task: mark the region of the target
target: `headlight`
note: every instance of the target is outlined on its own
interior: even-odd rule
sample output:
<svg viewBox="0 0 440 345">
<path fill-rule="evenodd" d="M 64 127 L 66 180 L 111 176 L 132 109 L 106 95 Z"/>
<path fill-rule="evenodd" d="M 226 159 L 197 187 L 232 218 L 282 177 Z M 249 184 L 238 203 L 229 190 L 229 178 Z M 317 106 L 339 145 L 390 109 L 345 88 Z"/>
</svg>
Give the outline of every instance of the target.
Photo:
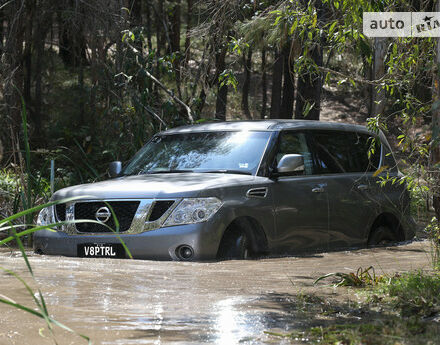
<svg viewBox="0 0 440 345">
<path fill-rule="evenodd" d="M 42 226 L 50 224 L 55 223 L 53 208 L 53 206 L 49 206 L 44 208 L 40 211 L 38 216 L 37 223 L 38 226 Z"/>
<path fill-rule="evenodd" d="M 208 198 L 193 198 L 183 199 L 177 207 L 173 211 L 162 226 L 164 227 L 169 226 L 177 225 L 190 224 L 202 222 L 206 221 L 214 214 L 218 211 L 222 204 L 220 200 L 214 197 L 210 197 Z"/>
</svg>

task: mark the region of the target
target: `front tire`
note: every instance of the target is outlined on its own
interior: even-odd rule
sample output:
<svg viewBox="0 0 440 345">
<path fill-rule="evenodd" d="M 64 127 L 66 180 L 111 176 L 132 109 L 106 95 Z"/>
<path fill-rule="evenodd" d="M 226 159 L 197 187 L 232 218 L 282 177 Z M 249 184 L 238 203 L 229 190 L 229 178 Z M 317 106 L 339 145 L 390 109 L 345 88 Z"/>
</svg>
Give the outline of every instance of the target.
<svg viewBox="0 0 440 345">
<path fill-rule="evenodd" d="M 226 233 L 222 241 L 220 248 L 218 257 L 221 259 L 232 260 L 241 260 L 248 259 L 251 255 L 251 247 L 249 239 L 243 231 L 231 231 Z"/>
<path fill-rule="evenodd" d="M 397 242 L 399 240 L 394 231 L 388 227 L 386 226 L 379 226 L 372 230 L 369 236 L 367 244 L 368 246 L 383 245 L 389 245 L 389 244 Z"/>
</svg>

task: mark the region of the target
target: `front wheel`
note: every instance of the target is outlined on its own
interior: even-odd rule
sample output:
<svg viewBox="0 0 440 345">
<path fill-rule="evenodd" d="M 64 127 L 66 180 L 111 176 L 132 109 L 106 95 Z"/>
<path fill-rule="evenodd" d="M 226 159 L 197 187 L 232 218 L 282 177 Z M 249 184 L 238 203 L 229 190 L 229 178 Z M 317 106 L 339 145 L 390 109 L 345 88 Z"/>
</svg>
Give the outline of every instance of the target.
<svg viewBox="0 0 440 345">
<path fill-rule="evenodd" d="M 246 234 L 242 231 L 234 232 L 236 231 L 232 231 L 224 235 L 225 236 L 222 241 L 219 252 L 219 258 L 224 259 L 236 259 L 240 260 L 249 258 L 251 254 L 251 249 L 250 242 Z"/>
<path fill-rule="evenodd" d="M 398 241 L 398 239 L 394 231 L 388 227 L 386 226 L 379 226 L 373 230 L 372 231 L 368 239 L 368 246 L 381 245 L 387 245 Z"/>
</svg>

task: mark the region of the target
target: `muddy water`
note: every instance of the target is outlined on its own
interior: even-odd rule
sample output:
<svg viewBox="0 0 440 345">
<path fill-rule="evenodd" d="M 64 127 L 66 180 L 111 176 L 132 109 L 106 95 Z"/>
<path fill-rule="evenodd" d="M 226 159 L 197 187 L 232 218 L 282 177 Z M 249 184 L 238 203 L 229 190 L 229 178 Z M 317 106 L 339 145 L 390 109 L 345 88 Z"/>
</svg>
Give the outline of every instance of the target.
<svg viewBox="0 0 440 345">
<path fill-rule="evenodd" d="M 30 282 L 33 288 L 41 287 L 51 316 L 76 330 L 91 337 L 94 344 L 238 344 L 280 343 L 280 339 L 267 334 L 266 331 L 285 332 L 300 328 L 307 324 L 319 323 L 324 320 L 310 320 L 299 307 L 298 297 L 312 292 L 326 299 L 344 300 L 357 297 L 348 290 L 340 289 L 336 290 L 325 282 L 313 287 L 314 279 L 323 274 L 336 271 L 348 272 L 373 265 L 379 274 L 430 267 L 429 243 L 425 242 L 415 242 L 410 244 L 392 247 L 328 253 L 299 257 L 275 258 L 255 260 L 202 263 L 163 262 L 130 260 L 87 259 L 31 255 L 30 261 L 35 271 L 36 282 L 32 282 L 20 254 L 3 249 L 0 253 L 0 266 L 14 271 Z M 0 304 L 0 344 L 54 344 L 42 320 L 23 312 Z M 28 306 L 33 306 L 32 299 L 21 284 L 13 277 L 0 273 L 0 294 Z M 86 344 L 85 340 L 55 328 L 55 336 L 59 344 Z"/>
</svg>

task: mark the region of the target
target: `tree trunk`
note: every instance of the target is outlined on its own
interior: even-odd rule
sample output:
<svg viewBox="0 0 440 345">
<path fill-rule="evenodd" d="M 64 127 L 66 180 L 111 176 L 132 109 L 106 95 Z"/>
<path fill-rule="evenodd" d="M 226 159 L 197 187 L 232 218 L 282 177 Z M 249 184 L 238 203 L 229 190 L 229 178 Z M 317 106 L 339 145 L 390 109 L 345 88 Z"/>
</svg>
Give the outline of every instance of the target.
<svg viewBox="0 0 440 345">
<path fill-rule="evenodd" d="M 32 79 L 32 43 L 33 39 L 32 34 L 34 22 L 34 11 L 35 7 L 33 2 L 28 0 L 25 4 L 26 11 L 25 26 L 25 43 L 23 61 L 24 59 L 24 76 L 23 95 L 26 105 L 26 106 L 30 113 L 32 113 L 31 89 Z M 30 118 L 32 118 L 34 114 L 30 114 Z"/>
<path fill-rule="evenodd" d="M 181 60 L 180 53 L 180 32 L 181 22 L 180 18 L 181 8 L 181 0 L 174 0 L 174 5 L 172 9 L 172 14 L 170 19 L 171 23 L 170 28 L 170 47 L 171 53 L 176 54 L 173 63 L 173 68 L 174 68 L 178 93 L 179 98 L 182 99 L 181 86 L 181 71 L 180 64 Z"/>
<path fill-rule="evenodd" d="M 176 53 L 180 52 L 180 30 L 181 22 L 180 18 L 181 8 L 181 0 L 174 0 L 173 2 L 173 6 L 171 11 L 170 24 L 170 42 L 171 46 L 170 47 L 171 53 Z"/>
<path fill-rule="evenodd" d="M 146 12 L 146 17 L 147 35 L 147 42 L 148 50 L 151 51 L 152 49 L 152 35 L 151 16 L 151 5 L 149 1 L 148 0 L 145 4 Z"/>
<path fill-rule="evenodd" d="M 432 116 L 432 128 L 431 149 L 430 170 L 433 171 L 433 175 L 434 185 L 432 186 L 433 200 L 433 205 L 438 225 L 440 225 L 440 167 L 439 169 L 440 161 L 440 107 L 438 106 L 440 102 L 440 38 L 437 38 L 436 55 L 435 59 L 436 65 L 435 72 L 433 76 L 433 104 L 437 104 L 437 108 L 433 107 Z M 440 11 L 440 2 L 437 2 L 436 7 L 436 11 Z"/>
<path fill-rule="evenodd" d="M 132 4 L 131 13 L 131 27 L 132 27 L 142 26 L 142 0 L 133 0 Z"/>
<path fill-rule="evenodd" d="M 294 80 L 293 67 L 290 61 L 290 46 L 288 43 L 283 50 L 283 67 L 284 73 L 283 71 L 284 76 L 283 85 L 283 96 L 281 105 L 280 116 L 278 117 L 285 119 L 292 119 L 293 113 L 294 91 Z"/>
<path fill-rule="evenodd" d="M 247 119 L 251 120 L 252 118 L 249 108 L 249 92 L 251 79 L 252 59 L 252 50 L 250 47 L 248 50 L 247 57 L 245 53 L 243 53 L 244 76 L 244 78 L 242 92 L 242 100 L 241 104 L 242 110 L 244 114 Z"/>
<path fill-rule="evenodd" d="M 187 0 L 187 13 L 186 24 L 187 22 L 185 41 L 185 62 L 186 64 L 189 60 L 191 56 L 190 51 L 190 47 L 191 41 L 190 32 L 192 25 L 192 16 L 193 4 L 193 0 Z"/>
<path fill-rule="evenodd" d="M 86 64 L 87 59 L 86 56 L 86 41 L 84 33 L 84 27 L 83 22 L 84 12 L 81 3 L 77 7 L 73 0 L 69 0 L 67 8 L 62 7 L 58 13 L 59 37 L 59 54 L 65 66 L 72 67 L 77 67 Z"/>
<path fill-rule="evenodd" d="M 387 38 L 379 37 L 375 37 L 373 45 L 373 58 L 372 75 L 372 79 L 375 80 L 380 79 L 384 75 L 385 71 L 385 58 L 387 46 Z M 385 105 L 385 92 L 382 87 L 378 86 L 372 86 L 371 89 L 370 112 L 370 116 L 373 117 L 383 113 Z"/>
<path fill-rule="evenodd" d="M 223 87 L 219 81 L 219 77 L 221 73 L 225 70 L 225 60 L 227 48 L 226 42 L 220 50 L 216 55 L 216 78 L 217 88 L 216 109 L 215 118 L 222 121 L 226 121 L 227 98 L 228 90 L 228 86 L 224 83 Z"/>
<path fill-rule="evenodd" d="M 3 9 L 0 9 L 0 52 L 3 52 L 3 47 L 4 33 L 4 14 Z"/>
<path fill-rule="evenodd" d="M 312 72 L 307 72 L 298 77 L 297 93 L 296 97 L 295 114 L 295 119 L 319 120 L 320 114 L 320 107 L 322 84 L 322 77 L 320 72 L 316 71 L 310 71 Z M 312 59 L 317 66 L 322 66 L 323 59 L 322 54 L 322 45 L 317 45 L 309 52 Z"/>
<path fill-rule="evenodd" d="M 5 85 L 2 91 L 5 99 L 6 111 L 9 117 L 10 128 L 12 132 L 12 136 L 18 135 L 21 127 L 21 102 L 20 93 L 15 89 L 18 88 L 22 93 L 23 77 L 23 52 L 24 32 L 22 29 L 24 26 L 24 17 L 23 8 L 20 2 L 11 2 L 9 10 L 15 15 L 10 17 L 6 16 L 7 26 L 7 31 L 4 35 L 10 39 L 5 40 L 5 45 L 3 49 L 4 53 L 4 58 L 0 66 L 1 73 L 4 80 L 10 80 Z M 12 147 L 12 143 L 4 142 L 3 145 L 7 147 L 5 151 L 8 150 L 13 151 Z"/>
<path fill-rule="evenodd" d="M 283 65 L 283 61 L 282 56 L 279 52 L 275 52 L 272 74 L 272 94 L 271 101 L 270 118 L 275 119 L 279 118 L 281 106 L 281 89 L 282 83 Z"/>
<path fill-rule="evenodd" d="M 41 144 L 45 143 L 42 127 L 45 113 L 41 111 L 43 94 L 42 87 L 42 81 L 43 69 L 45 66 L 44 52 L 45 44 L 45 39 L 52 22 L 52 16 L 51 12 L 47 13 L 43 13 L 42 8 L 38 7 L 36 9 L 36 24 L 34 40 L 35 52 L 35 87 L 34 104 L 32 120 L 36 129 L 38 129 L 35 134 L 38 135 L 41 140 Z"/>
<path fill-rule="evenodd" d="M 157 53 L 160 57 L 162 51 L 164 47 L 165 39 L 164 29 L 163 18 L 164 13 L 163 8 L 163 3 L 162 1 L 158 1 L 158 6 L 156 11 L 155 9 L 155 15 L 156 33 Z"/>
<path fill-rule="evenodd" d="M 265 48 L 263 48 L 261 54 L 261 64 L 262 72 L 262 102 L 261 119 L 264 119 L 266 115 L 267 109 L 267 83 L 266 62 L 266 52 Z"/>
</svg>

